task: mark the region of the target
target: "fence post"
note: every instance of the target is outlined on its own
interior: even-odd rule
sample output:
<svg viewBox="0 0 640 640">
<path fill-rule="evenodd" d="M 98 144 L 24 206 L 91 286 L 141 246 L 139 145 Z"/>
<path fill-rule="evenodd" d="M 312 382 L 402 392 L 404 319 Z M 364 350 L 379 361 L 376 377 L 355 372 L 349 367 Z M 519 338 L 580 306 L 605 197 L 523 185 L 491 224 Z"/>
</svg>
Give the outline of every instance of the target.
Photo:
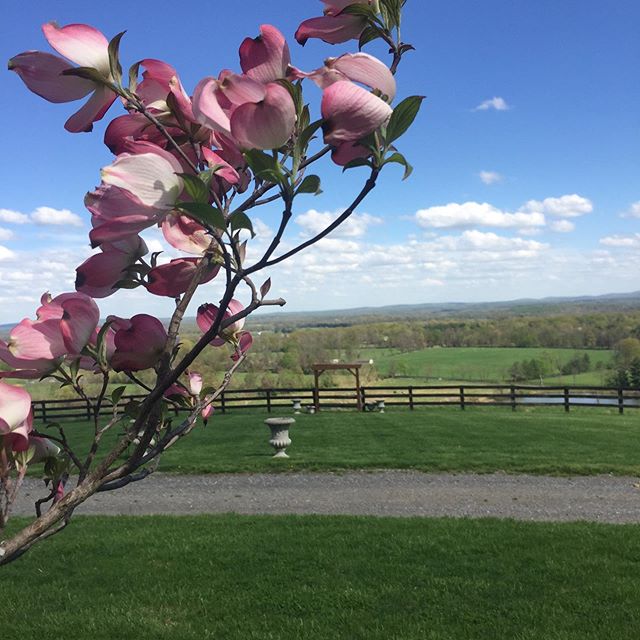
<svg viewBox="0 0 640 640">
<path fill-rule="evenodd" d="M 512 411 L 516 411 L 516 402 L 515 387 L 511 385 L 510 390 L 510 398 Z"/>
<path fill-rule="evenodd" d="M 44 400 L 40 402 L 40 403 L 42 414 L 42 418 L 43 422 L 46 422 L 47 419 L 46 414 L 46 403 Z"/>
<path fill-rule="evenodd" d="M 570 401 L 569 390 L 566 386 L 564 389 L 564 406 L 565 412 L 569 412 L 570 410 Z"/>
<path fill-rule="evenodd" d="M 271 405 L 271 389 L 266 389 L 266 393 L 267 409 L 268 413 L 271 413 L 272 410 Z"/>
<path fill-rule="evenodd" d="M 619 414 L 623 414 L 624 410 L 624 402 L 623 389 L 619 387 L 618 392 L 618 408 Z"/>
<path fill-rule="evenodd" d="M 225 392 L 223 391 L 220 396 L 221 408 L 221 410 L 223 414 L 226 413 L 226 407 L 225 396 Z"/>
<path fill-rule="evenodd" d="M 409 406 L 410 410 L 414 410 L 414 402 L 413 387 L 411 386 L 410 385 L 408 389 L 409 393 Z"/>
<path fill-rule="evenodd" d="M 365 387 L 363 386 L 359 389 L 362 411 L 366 411 L 366 394 Z"/>
<path fill-rule="evenodd" d="M 460 386 L 460 406 L 461 410 L 465 411 L 465 396 L 464 387 Z"/>
</svg>

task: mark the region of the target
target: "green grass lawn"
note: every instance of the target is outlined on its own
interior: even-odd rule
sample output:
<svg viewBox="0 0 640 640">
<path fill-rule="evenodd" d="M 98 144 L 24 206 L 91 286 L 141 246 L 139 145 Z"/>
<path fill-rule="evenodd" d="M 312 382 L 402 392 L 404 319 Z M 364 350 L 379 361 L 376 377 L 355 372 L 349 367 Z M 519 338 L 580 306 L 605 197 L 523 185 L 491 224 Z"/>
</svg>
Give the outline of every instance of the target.
<svg viewBox="0 0 640 640">
<path fill-rule="evenodd" d="M 640 526 L 630 525 L 520 523 L 506 520 L 403 519 L 303 516 L 205 516 L 197 517 L 94 518 L 76 517 L 68 530 L 37 547 L 16 562 L 0 569 L 2 604 L 1 638 L 11 639 L 66 640 L 106 639 L 324 640 L 331 638 L 350 640 L 505 640 L 636 640 L 640 635 Z"/>
<path fill-rule="evenodd" d="M 431 348 L 405 352 L 393 349 L 364 349 L 359 351 L 359 357 L 366 359 L 373 359 L 375 367 L 383 376 L 387 375 L 393 366 L 404 375 L 411 377 L 427 378 L 432 382 L 440 378 L 444 381 L 449 380 L 488 382 L 501 382 L 509 379 L 508 370 L 515 362 L 534 359 L 563 363 L 568 361 L 577 353 L 588 353 L 593 367 L 599 361 L 607 365 L 611 363 L 613 356 L 613 351 L 599 350 L 552 349 L 538 348 L 457 348 Z M 600 384 L 600 372 L 594 371 L 585 384 Z"/>
<path fill-rule="evenodd" d="M 506 407 L 472 407 L 464 411 L 447 407 L 416 410 L 388 410 L 385 414 L 342 411 L 327 411 L 314 415 L 298 414 L 291 432 L 290 460 L 274 460 L 268 443 L 269 431 L 262 421 L 269 415 L 260 411 L 236 411 L 226 414 L 215 414 L 206 427 L 198 426 L 190 436 L 165 453 L 159 468 L 165 472 L 199 473 L 398 468 L 430 471 L 523 472 L 546 474 L 592 474 L 597 473 L 640 474 L 640 410 L 629 411 L 620 417 L 614 409 L 582 408 L 565 415 L 561 407 L 511 410 Z M 89 429 L 86 424 L 70 422 L 66 427 L 69 440 L 80 443 L 88 441 Z M 271 415 L 291 415 L 291 409 L 287 410 Z"/>
</svg>

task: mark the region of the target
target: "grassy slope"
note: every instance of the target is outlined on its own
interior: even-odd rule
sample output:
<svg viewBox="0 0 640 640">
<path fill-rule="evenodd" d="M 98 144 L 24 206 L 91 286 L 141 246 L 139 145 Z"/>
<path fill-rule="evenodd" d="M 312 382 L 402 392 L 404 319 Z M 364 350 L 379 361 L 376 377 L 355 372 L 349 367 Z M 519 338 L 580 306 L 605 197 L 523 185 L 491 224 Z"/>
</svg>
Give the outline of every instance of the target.
<svg viewBox="0 0 640 640">
<path fill-rule="evenodd" d="M 596 362 L 610 363 L 614 352 L 599 350 L 553 349 L 535 348 L 469 348 L 432 348 L 406 352 L 390 349 L 363 349 L 358 354 L 364 359 L 373 359 L 376 367 L 381 374 L 386 375 L 392 363 L 403 363 L 407 376 L 449 380 L 476 380 L 481 382 L 500 381 L 508 379 L 507 370 L 516 362 L 535 358 L 556 360 L 563 364 L 577 353 L 588 353 L 593 367 Z M 592 372 L 598 377 L 599 372 Z"/>
<path fill-rule="evenodd" d="M 537 408 L 512 412 L 507 407 L 493 408 L 472 407 L 463 412 L 454 408 L 431 408 L 413 411 L 388 410 L 385 414 L 336 411 L 296 416 L 296 423 L 291 430 L 290 460 L 272 460 L 268 439 L 269 432 L 263 421 L 268 415 L 257 410 L 215 415 L 206 428 L 198 427 L 187 439 L 168 451 L 161 462 L 161 470 L 188 473 L 340 469 L 349 468 L 412 468 L 431 471 L 441 470 L 486 472 L 497 471 L 557 474 L 590 474 L 595 473 L 640 474 L 640 411 L 629 411 L 621 417 L 612 409 L 579 409 L 565 415 L 562 408 Z M 89 433 L 88 427 L 81 423 L 69 423 L 65 428 L 70 441 L 85 442 Z M 273 415 L 290 415 L 288 410 Z"/>
<path fill-rule="evenodd" d="M 3 638 L 37 638 L 41 640 L 163 639 L 322 640 L 329 638 L 352 640 L 453 640 L 515 638 L 522 640 L 636 640 L 640 635 L 640 610 L 636 604 L 640 586 L 640 526 L 521 523 L 495 520 L 387 519 L 344 517 L 265 517 L 215 516 L 179 518 L 75 518 L 71 529 L 31 551 L 28 555 L 0 571 Z"/>
</svg>

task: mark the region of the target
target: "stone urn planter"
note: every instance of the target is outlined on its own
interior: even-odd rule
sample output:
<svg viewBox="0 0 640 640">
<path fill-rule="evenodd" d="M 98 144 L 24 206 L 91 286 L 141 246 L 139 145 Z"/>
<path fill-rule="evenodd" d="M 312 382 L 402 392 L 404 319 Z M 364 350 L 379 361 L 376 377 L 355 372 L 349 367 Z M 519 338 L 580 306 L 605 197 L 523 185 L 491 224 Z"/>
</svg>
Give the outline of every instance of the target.
<svg viewBox="0 0 640 640">
<path fill-rule="evenodd" d="M 285 450 L 291 444 L 291 440 L 289 436 L 289 428 L 295 422 L 295 418 L 285 417 L 268 418 L 264 422 L 271 430 L 271 436 L 269 443 L 276 451 L 274 458 L 289 458 Z"/>
</svg>

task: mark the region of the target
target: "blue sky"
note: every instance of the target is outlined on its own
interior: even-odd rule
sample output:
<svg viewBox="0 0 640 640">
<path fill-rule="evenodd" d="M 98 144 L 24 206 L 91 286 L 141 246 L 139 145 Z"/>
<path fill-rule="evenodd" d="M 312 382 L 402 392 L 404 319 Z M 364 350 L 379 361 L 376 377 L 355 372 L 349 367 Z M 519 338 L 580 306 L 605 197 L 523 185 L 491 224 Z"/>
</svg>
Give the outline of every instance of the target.
<svg viewBox="0 0 640 640">
<path fill-rule="evenodd" d="M 274 293 L 286 297 L 290 310 L 455 300 L 494 300 L 530 296 L 593 294 L 637 290 L 640 261 L 640 85 L 636 76 L 640 63 L 640 4 L 632 0 L 598 1 L 408 0 L 402 37 L 417 48 L 405 58 L 398 76 L 400 98 L 418 93 L 428 96 L 414 128 L 398 145 L 416 169 L 404 184 L 396 167 L 385 173 L 373 195 L 361 207 L 353 223 L 322 246 L 273 271 Z M 51 105 L 30 93 L 13 73 L 0 74 L 0 115 L 4 124 L 0 201 L 0 323 L 32 315 L 38 296 L 47 289 L 57 293 L 73 288 L 73 269 L 91 253 L 86 241 L 89 217 L 82 204 L 84 194 L 99 182 L 99 168 L 112 160 L 101 138 L 109 116 L 121 115 L 116 105 L 91 134 L 67 134 L 62 125 L 76 104 Z M 355 50 L 353 42 L 333 47 L 311 40 L 303 50 L 292 38 L 300 21 L 319 14 L 322 4 L 315 0 L 280 0 L 276 2 L 129 2 L 90 3 L 73 0 L 61 2 L 10 3 L 4 8 L 0 47 L 4 60 L 27 49 L 50 50 L 39 29 L 45 21 L 90 23 L 110 37 L 127 29 L 121 52 L 127 65 L 144 57 L 158 57 L 174 65 L 189 92 L 201 78 L 226 67 L 238 70 L 237 48 L 244 37 L 257 35 L 260 23 L 271 22 L 289 38 L 294 64 L 307 70 L 320 66 L 325 57 Z M 321 168 L 324 194 L 300 199 L 287 242 L 293 243 L 339 211 L 357 191 L 362 170 L 343 174 L 328 163 Z M 146 309 L 167 316 L 172 302 L 133 292 L 121 292 L 101 302 L 104 313 L 128 314 Z M 272 208 L 255 212 L 259 232 L 254 251 L 268 242 L 279 212 Z M 161 236 L 152 230 L 146 236 L 153 248 L 160 248 Z M 201 297 L 213 301 L 220 295 L 214 283 Z M 385 48 L 374 46 L 367 51 L 385 60 Z M 319 93 L 310 86 L 307 98 L 317 106 Z M 28 223 L 18 225 L 16 212 L 28 216 Z"/>
</svg>

